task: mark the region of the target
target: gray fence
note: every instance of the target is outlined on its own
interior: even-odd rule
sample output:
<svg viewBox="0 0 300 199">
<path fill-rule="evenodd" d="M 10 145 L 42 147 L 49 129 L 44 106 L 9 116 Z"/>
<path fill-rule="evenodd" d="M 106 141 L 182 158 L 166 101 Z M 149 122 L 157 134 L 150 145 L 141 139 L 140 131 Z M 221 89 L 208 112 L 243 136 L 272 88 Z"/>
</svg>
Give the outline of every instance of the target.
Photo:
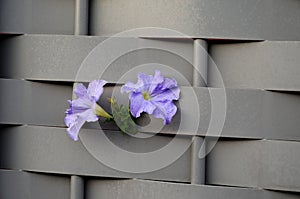
<svg viewBox="0 0 300 199">
<path fill-rule="evenodd" d="M 162 1 L 130 0 L 0 0 L 0 51 L 2 55 L 0 71 L 0 198 L 6 199 L 22 198 L 26 199 L 47 198 L 95 199 L 100 198 L 268 198 L 300 198 L 300 55 L 300 1 L 296 0 L 185 0 Z M 116 124 L 103 121 L 85 124 L 80 133 L 80 141 L 74 142 L 68 137 L 64 121 L 65 111 L 68 107 L 67 100 L 72 98 L 73 87 L 78 82 L 87 82 L 93 79 L 104 78 L 109 82 L 98 103 L 107 110 L 112 109 L 106 99 L 119 93 L 120 86 L 129 80 L 134 82 L 139 71 L 151 73 L 157 68 L 166 76 L 175 78 L 181 89 L 181 97 L 177 104 L 179 109 L 171 124 L 161 128 L 162 121 L 152 118 L 152 124 L 141 128 L 140 136 L 150 137 L 142 139 L 122 134 Z M 176 147 L 161 154 L 155 159 L 142 157 L 135 162 L 137 169 L 168 161 L 178 152 L 179 156 L 167 165 L 145 172 L 131 172 L 117 168 L 99 159 L 109 160 L 114 159 L 129 165 L 131 160 L 109 148 L 107 142 L 133 154 L 151 154 L 173 142 Z M 213 116 L 225 114 L 217 124 L 223 128 L 211 127 Z M 94 54 L 101 44 L 104 54 Z M 208 155 L 199 157 L 200 150 Z M 152 62 L 151 66 L 138 67 Z M 139 122 L 148 122 L 146 117 Z M 161 127 L 157 135 L 157 127 Z"/>
</svg>

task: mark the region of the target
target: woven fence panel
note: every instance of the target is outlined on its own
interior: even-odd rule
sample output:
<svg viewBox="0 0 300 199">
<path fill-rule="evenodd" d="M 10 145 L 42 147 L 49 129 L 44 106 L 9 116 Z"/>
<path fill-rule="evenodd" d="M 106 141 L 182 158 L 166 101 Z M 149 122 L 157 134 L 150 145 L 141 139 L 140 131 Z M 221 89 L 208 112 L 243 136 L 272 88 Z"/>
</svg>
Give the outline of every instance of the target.
<svg viewBox="0 0 300 199">
<path fill-rule="evenodd" d="M 296 0 L 226 0 L 149 1 L 143 0 L 0 0 L 0 94 L 0 199 L 23 198 L 27 199 L 48 198 L 94 199 L 99 198 L 265 198 L 300 198 L 300 69 L 299 65 L 300 39 L 300 2 Z M 123 134 L 115 123 L 102 120 L 84 125 L 79 134 L 79 141 L 74 142 L 68 136 L 64 119 L 69 100 L 74 98 L 73 88 L 80 82 L 85 84 L 94 79 L 104 79 L 108 82 L 98 103 L 108 112 L 112 111 L 107 98 L 114 97 L 124 100 L 128 96 L 119 94 L 121 86 L 128 81 L 136 82 L 138 72 L 152 74 L 159 69 L 164 76 L 176 79 L 181 90 L 180 98 L 176 104 L 178 111 L 170 125 L 164 126 L 162 120 L 146 116 L 138 120 L 140 132 L 137 137 Z M 157 164 L 163 166 L 150 170 L 142 170 Z M 202 149 L 207 154 L 200 158 Z M 137 155 L 132 160 L 128 154 Z M 118 150 L 112 150 L 110 143 Z"/>
</svg>

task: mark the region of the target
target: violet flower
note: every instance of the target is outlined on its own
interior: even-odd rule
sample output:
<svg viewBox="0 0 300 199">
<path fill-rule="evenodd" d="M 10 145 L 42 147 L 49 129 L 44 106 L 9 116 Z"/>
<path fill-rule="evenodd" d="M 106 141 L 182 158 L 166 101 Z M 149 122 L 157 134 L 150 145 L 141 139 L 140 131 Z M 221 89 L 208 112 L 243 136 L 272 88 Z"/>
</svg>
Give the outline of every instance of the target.
<svg viewBox="0 0 300 199">
<path fill-rule="evenodd" d="M 107 82 L 103 80 L 94 80 L 89 84 L 87 90 L 84 85 L 80 83 L 74 90 L 74 92 L 78 98 L 74 100 L 68 100 L 70 107 L 66 112 L 65 123 L 68 127 L 67 131 L 69 135 L 74 141 L 78 141 L 78 134 L 80 129 L 85 122 L 94 122 L 98 120 L 100 115 L 101 116 L 111 120 L 112 116 L 107 113 L 104 109 L 96 103 L 99 99 L 103 91 L 103 87 Z"/>
<path fill-rule="evenodd" d="M 173 102 L 173 100 L 178 100 L 179 98 L 180 90 L 175 79 L 164 78 L 158 70 L 156 70 L 154 76 L 141 73 L 138 74 L 138 80 L 136 84 L 128 81 L 121 89 L 122 94 L 123 92 L 129 93 L 130 103 L 130 110 L 131 114 L 135 117 L 140 117 L 141 112 L 145 112 L 151 114 L 156 118 L 161 118 L 164 120 L 164 124 L 170 124 L 172 117 L 176 114 L 177 108 Z"/>
</svg>

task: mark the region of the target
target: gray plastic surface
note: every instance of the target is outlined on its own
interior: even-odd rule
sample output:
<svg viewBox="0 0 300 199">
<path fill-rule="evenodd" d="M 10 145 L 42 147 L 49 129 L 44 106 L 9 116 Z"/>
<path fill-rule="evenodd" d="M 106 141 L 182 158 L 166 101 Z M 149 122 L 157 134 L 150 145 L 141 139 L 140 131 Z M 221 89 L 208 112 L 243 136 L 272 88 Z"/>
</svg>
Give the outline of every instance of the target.
<svg viewBox="0 0 300 199">
<path fill-rule="evenodd" d="M 163 64 L 169 66 L 170 68 L 160 66 L 155 68 L 162 70 L 178 80 L 179 84 L 187 86 L 193 83 L 193 56 L 193 50 L 194 46 L 192 40 L 162 40 L 130 38 L 116 38 L 111 41 L 104 37 L 69 36 L 49 35 L 26 35 L 22 36 L 8 37 L 1 41 L 0 47 L 3 57 L 1 64 L 8 67 L 2 67 L 0 70 L 0 76 L 5 77 L 23 79 L 41 80 L 62 81 L 89 81 L 101 76 L 112 82 L 118 82 L 123 83 L 127 80 L 135 79 L 135 75 L 129 75 L 124 79 L 120 80 L 121 76 L 137 66 L 144 64 L 153 63 Z M 222 87 L 222 84 L 212 66 L 212 61 L 216 64 L 222 76 L 225 87 L 265 89 L 277 90 L 300 91 L 300 70 L 298 66 L 299 60 L 298 52 L 300 48 L 300 42 L 265 41 L 267 42 L 238 43 L 232 44 L 210 44 L 209 52 L 213 60 L 208 60 L 209 65 L 207 73 L 209 86 L 214 87 Z M 108 50 L 99 55 L 99 59 L 93 60 L 89 60 L 88 67 L 86 65 L 82 66 L 83 61 L 94 48 L 98 45 L 107 45 Z M 116 56 L 120 50 L 117 46 L 117 44 L 134 51 L 120 55 Z M 99 60 L 109 61 L 112 55 L 113 62 L 107 65 L 101 65 Z M 143 50 L 132 50 L 136 48 L 143 48 Z M 136 68 L 133 74 L 137 74 L 138 68 Z M 184 79 L 179 74 L 183 75 Z"/>
<path fill-rule="evenodd" d="M 139 180 L 99 180 L 95 179 L 93 180 L 89 180 L 86 182 L 87 188 L 86 193 L 87 191 L 86 198 L 89 199 L 99 199 L 97 198 L 105 199 L 116 198 L 129 199 L 136 198 L 159 199 L 163 198 L 166 199 L 183 198 L 196 199 L 203 198 L 207 199 L 211 198 L 234 199 L 251 199 L 255 198 L 272 199 L 283 199 L 281 198 L 294 199 L 299 198 L 299 195 L 290 193 L 284 193 L 269 191 L 258 189 L 239 188 L 229 187 L 216 186 L 200 185 L 193 185 L 176 183 L 160 182 L 149 181 Z"/>
<path fill-rule="evenodd" d="M 20 198 L 25 199 L 52 199 L 54 198 L 65 199 L 70 197 L 69 190 L 70 185 L 70 181 L 68 176 L 43 174 L 34 173 L 15 170 L 0 170 L 0 199 L 16 199 Z"/>
<path fill-rule="evenodd" d="M 159 170 L 147 173 L 140 174 L 124 173 L 106 166 L 91 155 L 85 147 L 80 141 L 75 142 L 68 137 L 65 128 L 26 126 L 18 127 L 3 127 L 0 131 L 0 153 L 1 157 L 0 168 L 19 169 L 30 171 L 76 175 L 110 177 L 123 178 L 137 178 L 185 182 L 190 182 L 190 149 L 183 151 L 183 155 L 170 165 Z M 120 132 L 107 131 L 106 136 L 118 147 L 137 153 L 157 150 L 172 140 L 172 137 L 158 135 L 150 139 L 137 140 L 125 135 Z M 190 142 L 189 136 L 173 138 L 181 145 Z M 93 135 L 100 133 L 98 130 L 82 130 L 80 134 L 90 134 L 89 139 L 93 139 Z M 100 146 L 105 145 L 105 139 L 99 141 Z M 107 151 L 106 156 L 118 155 Z M 150 160 L 142 159 L 145 164 Z M 125 157 L 122 161 L 127 161 Z M 169 151 L 170 155 L 173 152 Z"/>
<path fill-rule="evenodd" d="M 21 80 L 9 79 L 0 79 L 0 88 L 1 94 L 0 105 L 1 109 L 0 116 L 0 123 L 5 124 L 12 124 L 16 125 L 25 124 L 30 124 L 52 126 L 65 126 L 64 121 L 65 111 L 68 107 L 67 100 L 72 97 L 72 87 L 64 85 L 57 85 L 46 83 L 29 82 Z"/>
<path fill-rule="evenodd" d="M 299 54 L 300 48 L 300 42 L 292 41 L 276 42 L 267 41 L 263 42 L 244 43 L 226 44 L 212 44 L 209 51 L 222 76 L 225 87 L 242 88 L 253 88 L 274 90 L 295 91 L 300 91 L 300 66 L 299 68 L 300 58 Z M 209 73 L 208 84 L 212 87 L 222 87 L 222 83 L 218 79 L 214 71 L 210 70 Z"/>
<path fill-rule="evenodd" d="M 71 183 L 70 188 L 70 199 L 84 199 L 84 181 L 83 177 L 77 176 L 71 176 L 70 185 Z"/>
<path fill-rule="evenodd" d="M 122 76 L 135 67 L 145 64 L 150 64 L 143 68 L 159 69 L 166 74 L 177 79 L 180 85 L 188 85 L 192 83 L 193 71 L 192 62 L 193 64 L 193 40 L 176 41 L 170 40 L 155 40 L 135 38 L 116 38 L 108 40 L 104 37 L 71 36 L 53 35 L 24 35 L 22 36 L 8 37 L 1 41 L 0 47 L 3 58 L 0 63 L 4 66 L 0 70 L 0 76 L 5 77 L 23 79 L 57 81 L 88 81 L 102 77 L 111 82 L 123 82 L 135 79 L 139 70 L 137 69 L 125 79 L 119 80 Z M 94 59 L 88 56 L 97 45 L 102 45 L 98 48 L 105 50 L 98 53 Z M 86 58 L 88 62 L 84 66 L 80 66 Z M 158 64 L 166 65 L 165 68 Z"/>
<path fill-rule="evenodd" d="M 74 34 L 75 4 L 75 0 L 1 0 L 0 5 L 0 32 L 9 33 L 27 33 L 50 34 Z"/>
<path fill-rule="evenodd" d="M 300 156 L 299 152 L 300 148 L 300 142 L 284 141 L 261 140 L 257 141 L 228 140 L 226 141 L 219 141 L 207 158 L 207 184 L 222 185 L 253 187 L 259 187 L 269 189 L 288 191 L 300 192 L 300 170 L 299 172 L 300 164 Z"/>
<path fill-rule="evenodd" d="M 152 1 L 144 0 L 132 0 L 124 2 L 114 0 L 110 1 L 106 0 L 91 0 L 91 24 L 90 29 L 92 35 L 112 35 L 116 33 L 130 29 L 148 27 L 158 27 L 176 30 L 190 36 L 197 38 L 203 38 L 244 39 L 256 40 L 258 39 L 273 40 L 300 40 L 299 32 L 300 24 L 299 16 L 300 2 L 296 0 L 280 1 L 282 0 L 233 0 L 229 1 L 213 0 L 190 0 L 184 1 L 180 0 L 166 1 L 156 0 Z M 161 35 L 159 31 L 154 33 L 150 32 L 141 36 L 166 37 L 171 37 L 175 35 Z"/>
<path fill-rule="evenodd" d="M 86 35 L 88 34 L 89 12 L 89 0 L 75 0 L 75 21 L 74 34 L 77 35 Z"/>
</svg>

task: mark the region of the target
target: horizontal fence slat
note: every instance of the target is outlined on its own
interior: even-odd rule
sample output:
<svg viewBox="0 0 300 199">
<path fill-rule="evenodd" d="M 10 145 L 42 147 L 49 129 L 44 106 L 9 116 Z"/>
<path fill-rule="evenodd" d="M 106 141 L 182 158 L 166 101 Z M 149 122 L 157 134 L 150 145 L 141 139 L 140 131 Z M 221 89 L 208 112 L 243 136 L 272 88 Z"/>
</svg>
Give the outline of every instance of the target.
<svg viewBox="0 0 300 199">
<path fill-rule="evenodd" d="M 300 59 L 299 55 L 300 47 L 300 42 L 292 41 L 266 41 L 264 42 L 243 43 L 227 44 L 212 44 L 210 47 L 210 54 L 214 62 L 220 71 L 225 87 L 240 88 L 250 88 L 274 90 L 293 91 L 300 91 L 300 69 L 299 65 Z M 209 72 L 209 80 L 208 85 L 214 87 L 223 87 L 213 70 Z"/>
<path fill-rule="evenodd" d="M 2 0 L 0 3 L 0 32 L 5 33 L 20 33 L 43 34 L 67 34 L 72 35 L 74 32 L 75 6 L 75 1 L 71 0 L 6 0 Z"/>
<path fill-rule="evenodd" d="M 102 162 L 97 160 L 87 149 L 92 150 L 89 148 L 85 148 L 85 146 L 90 147 L 89 145 L 83 145 L 81 141 L 75 142 L 70 139 L 63 128 L 25 126 L 18 127 L 9 127 L 0 129 L 1 155 L 0 168 L 19 169 L 33 171 L 52 173 L 104 177 L 129 178 L 141 178 L 148 179 L 172 181 L 189 182 L 190 174 L 190 149 L 182 151 L 183 155 L 166 167 L 147 173 L 136 174 L 132 173 L 127 173 L 108 167 L 109 162 Z M 157 136 L 143 141 L 131 139 L 131 137 L 124 135 L 120 132 L 107 131 L 106 134 L 111 141 L 124 150 L 128 150 L 134 153 L 145 153 L 157 150 L 172 140 L 172 137 L 162 136 Z M 94 130 L 82 130 L 81 134 L 85 135 L 84 139 L 92 139 L 101 132 Z M 175 141 L 180 146 L 186 146 L 190 141 L 190 137 L 177 137 Z M 116 157 L 120 154 L 105 149 L 105 156 L 111 156 Z M 102 139 L 96 138 L 99 146 L 104 146 L 107 144 L 106 139 Z M 150 159 L 142 159 L 143 165 L 153 164 Z M 168 151 L 169 155 L 175 151 Z M 124 164 L 129 160 L 124 159 Z M 169 157 L 165 156 L 166 160 Z"/>
<path fill-rule="evenodd" d="M 68 176 L 50 175 L 26 172 L 22 171 L 14 170 L 0 170 L 0 197 L 3 199 L 13 199 L 17 198 L 28 199 L 38 199 L 42 198 L 46 199 L 61 198 L 69 198 L 70 181 Z"/>
<path fill-rule="evenodd" d="M 123 83 L 127 80 L 131 80 L 141 69 L 146 70 L 158 69 L 172 77 L 176 78 L 179 84 L 186 86 L 191 85 L 193 74 L 193 40 L 165 40 L 134 38 L 118 38 L 75 36 L 49 35 L 22 35 L 24 36 L 5 37 L 0 44 L 0 50 L 3 55 L 1 62 L 5 67 L 0 68 L 0 76 L 11 78 L 51 81 L 89 81 L 96 78 L 104 77 L 111 82 Z M 214 66 L 218 68 L 225 87 L 234 88 L 247 88 L 292 91 L 300 91 L 300 81 L 298 77 L 300 73 L 298 65 L 300 59 L 297 53 L 300 48 L 300 42 L 292 41 L 266 41 L 262 42 L 223 44 L 211 43 L 209 51 L 210 56 L 208 71 L 208 85 L 212 87 L 222 87 L 222 83 L 219 78 Z"/>
<path fill-rule="evenodd" d="M 161 119 L 150 118 L 150 123 L 140 128 L 141 132 L 158 132 L 170 134 L 175 134 L 207 136 L 228 137 L 260 139 L 268 139 L 299 140 L 300 108 L 300 95 L 293 93 L 282 93 L 259 90 L 241 89 L 232 89 L 210 88 L 200 87 L 196 88 L 190 87 L 181 87 L 181 95 L 180 100 L 176 103 L 179 109 L 171 124 L 164 126 Z M 67 99 L 72 99 L 72 86 L 7 79 L 0 79 L 2 97 L 0 107 L 1 105 L 0 124 L 19 124 L 54 126 L 65 127 L 64 121 L 65 111 L 68 107 Z M 106 99 L 113 96 L 121 103 L 128 105 L 128 99 L 127 95 L 121 95 L 119 91 L 120 87 L 106 86 L 104 92 L 100 99 L 99 104 L 110 113 L 110 105 Z M 83 128 L 92 129 L 99 129 L 118 130 L 117 126 L 112 123 L 103 122 L 101 119 L 99 123 L 87 123 Z M 212 108 L 219 110 L 225 109 L 220 112 L 214 112 L 212 118 Z M 147 118 L 140 121 L 145 121 L 147 124 Z M 208 131 L 209 127 L 213 128 Z"/>
<path fill-rule="evenodd" d="M 64 121 L 64 113 L 68 105 L 67 100 L 72 97 L 72 87 L 70 86 L 59 85 L 31 82 L 21 80 L 9 79 L 0 79 L 0 89 L 2 93 L 1 100 L 0 98 L 1 104 L 0 123 L 5 124 L 13 124 L 17 125 L 24 124 L 30 124 L 52 126 L 65 126 Z"/>
<path fill-rule="evenodd" d="M 286 141 L 261 140 L 257 141 L 232 140 L 225 141 L 219 141 L 207 158 L 207 184 L 222 185 L 253 187 L 259 187 L 268 189 L 288 191 L 296 192 L 300 192 L 299 182 L 300 176 L 299 168 L 300 166 L 300 157 L 299 153 L 300 147 L 300 142 Z"/>
<path fill-rule="evenodd" d="M 181 37 L 172 32 L 167 35 L 166 29 L 171 29 L 196 38 L 211 38 L 255 40 L 259 39 L 270 40 L 300 40 L 298 32 L 300 27 L 299 14 L 300 5 L 299 1 L 295 0 L 286 1 L 274 0 L 255 1 L 251 0 L 218 1 L 204 0 L 190 0 L 186 1 L 176 0 L 169 2 L 155 0 L 150 3 L 146 0 L 131 0 L 124 3 L 117 1 L 111 1 L 93 0 L 91 3 L 91 21 L 90 29 L 92 35 L 110 35 L 131 29 L 147 27 L 160 27 L 165 29 L 160 31 L 147 31 L 139 34 L 142 36 L 165 37 Z"/>
<path fill-rule="evenodd" d="M 24 36 L 7 37 L 0 42 L 0 50 L 3 54 L 2 65 L 7 66 L 0 69 L 0 76 L 11 78 L 36 80 L 55 81 L 87 81 L 104 77 L 107 81 L 123 83 L 131 78 L 135 77 L 139 70 L 138 66 L 143 67 L 144 70 L 153 71 L 152 69 L 157 69 L 177 79 L 180 85 L 189 85 L 192 81 L 193 40 L 176 41 L 162 40 L 154 40 L 138 38 L 118 38 L 75 36 L 51 35 L 22 35 Z M 125 75 L 130 75 L 122 78 Z"/>
<path fill-rule="evenodd" d="M 298 198 L 297 194 L 276 192 L 263 190 L 259 189 L 245 188 L 239 188 L 219 186 L 195 185 L 182 184 L 178 183 L 159 182 L 139 180 L 99 180 L 96 179 L 92 180 L 87 180 L 86 185 L 86 199 L 107 198 L 117 198 L 120 196 L 125 199 L 138 198 L 147 198 L 152 199 L 163 198 L 167 199 L 180 198 L 189 198 L 191 199 L 208 198 L 240 199 L 241 198 L 247 199 L 258 198 L 271 199 L 292 198 L 290 199 Z"/>
</svg>

